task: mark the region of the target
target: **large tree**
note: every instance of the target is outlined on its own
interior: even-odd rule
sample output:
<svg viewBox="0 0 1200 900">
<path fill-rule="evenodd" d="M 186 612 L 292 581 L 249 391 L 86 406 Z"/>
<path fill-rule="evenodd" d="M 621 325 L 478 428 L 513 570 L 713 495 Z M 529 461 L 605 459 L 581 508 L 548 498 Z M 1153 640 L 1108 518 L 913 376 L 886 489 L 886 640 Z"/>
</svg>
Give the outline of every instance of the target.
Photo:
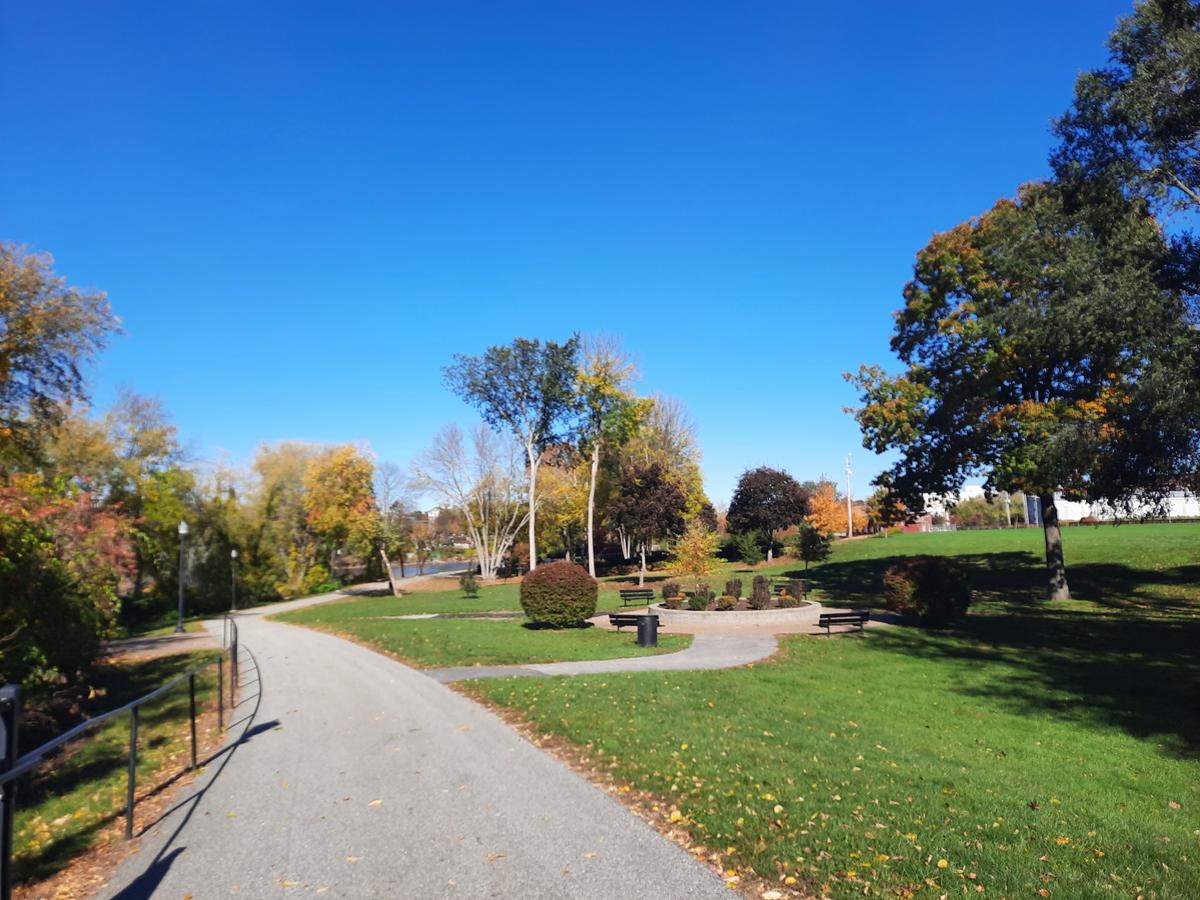
<svg viewBox="0 0 1200 900">
<path fill-rule="evenodd" d="M 103 293 L 85 291 L 69 286 L 63 277 L 54 274 L 52 258 L 9 243 L 0 243 L 0 461 L 30 454 L 38 442 L 37 432 L 41 426 L 61 421 L 67 403 L 84 398 L 82 367 L 101 349 L 118 324 Z"/>
<path fill-rule="evenodd" d="M 635 397 L 631 387 L 636 374 L 635 368 L 614 340 L 598 338 L 589 340 L 585 345 L 577 380 L 581 411 L 579 433 L 580 449 L 589 461 L 587 504 L 585 524 L 589 573 L 595 578 L 595 523 L 596 491 L 602 454 L 617 452 L 634 435 L 650 413 L 654 402 Z"/>
<path fill-rule="evenodd" d="M 441 504 L 461 513 L 468 538 L 474 547 L 482 579 L 495 579 L 498 570 L 530 513 L 522 483 L 520 457 L 521 449 L 509 436 L 497 435 L 481 424 L 472 433 L 469 447 L 457 426 L 449 425 L 437 434 L 430 449 L 413 462 L 413 489 L 435 496 Z"/>
<path fill-rule="evenodd" d="M 1081 74 L 1076 82 L 1073 106 L 1054 125 L 1060 143 L 1051 159 L 1058 177 L 1068 183 L 1083 184 L 1097 180 L 1113 180 L 1139 193 L 1174 206 L 1200 208 L 1200 4 L 1187 0 L 1140 0 L 1131 16 L 1123 17 L 1108 42 L 1110 57 L 1108 66 Z"/>
<path fill-rule="evenodd" d="M 760 531 L 768 538 L 767 561 L 773 560 L 774 532 L 800 523 L 808 513 L 809 499 L 807 493 L 791 475 L 785 472 L 767 467 L 760 467 L 742 472 L 727 513 L 727 527 L 734 532 Z"/>
<path fill-rule="evenodd" d="M 647 552 L 655 541 L 674 537 L 684 531 L 687 496 L 661 463 L 651 462 L 645 465 L 628 467 L 622 473 L 608 512 L 611 523 L 629 536 L 640 555 L 639 587 L 644 585 Z"/>
<path fill-rule="evenodd" d="M 455 355 L 453 364 L 444 369 L 445 382 L 457 395 L 476 408 L 488 425 L 511 432 L 524 448 L 528 475 L 528 532 L 530 569 L 537 565 L 536 530 L 537 476 L 543 453 L 551 446 L 569 437 L 577 406 L 575 383 L 580 340 L 576 334 L 562 343 L 518 338 L 506 346 L 491 346 L 480 356 Z"/>
<path fill-rule="evenodd" d="M 309 462 L 303 477 L 306 517 L 309 527 L 324 543 L 330 559 L 330 574 L 334 567 L 334 555 L 344 549 L 364 555 L 371 551 L 378 535 L 378 513 L 374 496 L 374 464 L 367 454 L 352 445 L 340 445 L 327 448 Z"/>
<path fill-rule="evenodd" d="M 1026 491 L 1042 498 L 1049 598 L 1069 598 L 1055 495 L 1130 505 L 1194 481 L 1197 464 L 1197 416 L 1170 398 L 1196 396 L 1196 333 L 1187 325 L 1183 301 L 1158 282 L 1166 252 L 1162 233 L 1144 205 L 1112 192 L 1082 208 L 1069 204 L 1056 184 L 1031 184 L 978 218 L 935 236 L 918 256 L 890 346 L 907 368 L 897 376 L 865 365 L 852 379 L 861 390 L 862 406 L 856 412 L 868 449 L 899 451 L 900 459 L 875 482 L 889 488 L 888 497 L 920 510 L 924 493 L 946 495 L 959 490 L 967 475 L 982 474 L 988 490 Z"/>
</svg>

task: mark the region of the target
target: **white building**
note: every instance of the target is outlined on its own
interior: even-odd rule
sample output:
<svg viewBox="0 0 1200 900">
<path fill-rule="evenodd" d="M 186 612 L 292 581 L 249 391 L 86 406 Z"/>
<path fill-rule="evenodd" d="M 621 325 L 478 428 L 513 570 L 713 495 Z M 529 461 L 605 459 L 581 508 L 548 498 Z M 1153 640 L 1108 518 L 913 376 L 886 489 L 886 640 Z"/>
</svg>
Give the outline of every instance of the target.
<svg viewBox="0 0 1200 900">
<path fill-rule="evenodd" d="M 1065 500 L 1056 492 L 1056 506 L 1060 522 L 1076 522 L 1086 518 L 1093 518 L 1100 521 L 1111 521 L 1119 519 L 1138 518 L 1143 516 L 1172 519 L 1178 518 L 1191 519 L 1200 518 L 1200 497 L 1185 491 L 1172 491 L 1165 500 L 1165 509 L 1159 509 L 1149 503 L 1135 501 L 1132 509 L 1128 511 L 1116 509 L 1106 504 Z M 1030 496 L 1027 500 L 1030 523 L 1041 524 L 1040 507 L 1037 498 Z"/>
</svg>

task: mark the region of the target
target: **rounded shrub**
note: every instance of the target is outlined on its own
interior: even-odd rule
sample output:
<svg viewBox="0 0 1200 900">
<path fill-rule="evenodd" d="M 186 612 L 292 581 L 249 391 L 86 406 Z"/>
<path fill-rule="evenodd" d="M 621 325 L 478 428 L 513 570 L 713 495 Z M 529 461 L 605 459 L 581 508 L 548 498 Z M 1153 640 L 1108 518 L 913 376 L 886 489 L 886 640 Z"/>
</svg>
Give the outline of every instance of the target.
<svg viewBox="0 0 1200 900">
<path fill-rule="evenodd" d="M 680 584 L 669 581 L 664 583 L 661 588 L 661 593 L 664 600 L 670 600 L 681 596 Z"/>
<path fill-rule="evenodd" d="M 971 598 L 970 585 L 965 571 L 959 563 L 945 557 L 925 555 L 919 555 L 902 559 L 888 568 L 883 577 L 883 592 L 887 608 L 896 613 L 915 617 L 929 625 L 941 625 L 961 617 L 968 609 Z"/>
<path fill-rule="evenodd" d="M 707 610 L 714 600 L 714 595 L 710 588 L 706 587 L 701 587 L 688 596 L 688 605 L 690 610 L 697 611 L 703 611 Z"/>
<path fill-rule="evenodd" d="M 730 611 L 735 609 L 737 601 L 732 595 L 725 594 L 718 597 L 716 603 L 717 610 L 722 611 Z"/>
<path fill-rule="evenodd" d="M 520 600 L 523 611 L 532 622 L 558 628 L 580 626 L 597 611 L 597 582 L 579 565 L 564 560 L 540 565 L 526 574 L 522 579 L 520 587 Z"/>
</svg>

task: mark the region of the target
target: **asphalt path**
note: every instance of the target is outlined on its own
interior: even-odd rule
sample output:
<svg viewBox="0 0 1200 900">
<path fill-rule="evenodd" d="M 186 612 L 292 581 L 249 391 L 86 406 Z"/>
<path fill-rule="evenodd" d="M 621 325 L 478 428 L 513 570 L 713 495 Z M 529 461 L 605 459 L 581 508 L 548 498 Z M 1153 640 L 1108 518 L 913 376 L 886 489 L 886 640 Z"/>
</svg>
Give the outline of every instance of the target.
<svg viewBox="0 0 1200 900">
<path fill-rule="evenodd" d="M 240 615 L 242 697 L 228 743 L 158 822 L 145 823 L 138 851 L 127 858 L 101 896 L 110 898 L 175 897 L 275 897 L 297 894 L 337 897 L 442 898 L 729 898 L 730 892 L 715 875 L 599 789 L 529 743 L 486 710 L 413 669 L 339 638 L 249 614 Z"/>
</svg>

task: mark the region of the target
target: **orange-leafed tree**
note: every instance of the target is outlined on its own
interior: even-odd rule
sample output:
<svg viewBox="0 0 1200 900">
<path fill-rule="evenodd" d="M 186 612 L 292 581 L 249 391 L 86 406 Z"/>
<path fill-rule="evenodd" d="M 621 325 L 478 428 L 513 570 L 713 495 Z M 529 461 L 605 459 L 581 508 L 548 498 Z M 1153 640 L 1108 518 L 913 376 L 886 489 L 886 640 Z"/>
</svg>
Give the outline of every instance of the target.
<svg viewBox="0 0 1200 900">
<path fill-rule="evenodd" d="M 818 482 L 809 499 L 809 514 L 806 520 L 823 535 L 827 536 L 837 532 L 845 532 L 847 527 L 845 498 L 839 497 L 835 485 L 830 481 L 824 480 Z"/>
<path fill-rule="evenodd" d="M 373 490 L 374 468 L 372 459 L 352 445 L 341 445 L 325 449 L 309 462 L 304 473 L 304 506 L 308 525 L 320 538 L 328 552 L 345 549 L 358 553 L 370 552 L 378 533 L 378 518 Z"/>
</svg>

